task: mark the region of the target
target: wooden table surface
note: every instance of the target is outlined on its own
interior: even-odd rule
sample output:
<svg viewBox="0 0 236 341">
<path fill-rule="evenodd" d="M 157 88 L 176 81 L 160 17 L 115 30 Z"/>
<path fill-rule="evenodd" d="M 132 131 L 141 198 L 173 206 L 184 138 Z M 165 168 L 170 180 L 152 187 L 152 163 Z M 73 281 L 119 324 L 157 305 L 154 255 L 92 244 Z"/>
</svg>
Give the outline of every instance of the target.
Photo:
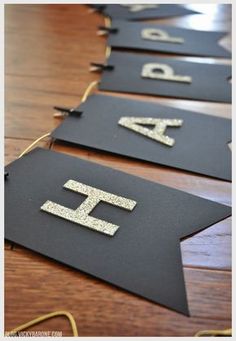
<svg viewBox="0 0 236 341">
<path fill-rule="evenodd" d="M 113 286 L 60 264 L 19 246 L 10 249 L 10 244 L 5 243 L 5 332 L 42 314 L 57 310 L 67 310 L 73 314 L 77 323 L 79 336 L 191 336 L 201 329 L 223 329 L 231 327 L 231 219 L 229 218 L 180 243 L 181 244 L 184 272 L 191 317 L 187 317 L 124 291 Z M 50 131 L 60 123 L 60 119 L 53 117 L 53 105 L 73 107 L 78 105 L 84 91 L 90 82 L 99 78 L 99 74 L 89 73 L 89 62 L 105 62 L 105 53 L 106 39 L 96 35 L 97 26 L 105 24 L 103 16 L 97 13 L 92 13 L 86 5 L 44 5 L 5 5 L 5 90 L 6 94 L 5 109 L 5 164 L 15 160 L 19 155 L 33 140 Z M 209 199 L 231 206 L 231 184 L 226 182 L 173 169 L 149 164 L 106 154 L 56 143 L 52 149 L 70 154 L 105 165 Z M 203 14 L 185 16 L 159 20 L 157 22 L 188 28 L 211 30 L 231 30 L 231 5 L 200 5 L 186 5 L 192 9 L 201 10 Z M 120 95 L 125 97 L 140 98 L 171 106 L 229 118 L 231 114 L 231 104 L 225 104 L 154 97 Z M 62 331 L 64 337 L 72 334 L 67 320 L 61 316 L 34 327 L 32 330 L 43 331 Z M 229 60 L 209 58 L 177 57 L 184 60 L 206 61 L 212 63 L 231 63 Z M 221 41 L 222 45 L 230 49 L 230 34 Z M 46 139 L 38 145 L 49 147 Z"/>
</svg>

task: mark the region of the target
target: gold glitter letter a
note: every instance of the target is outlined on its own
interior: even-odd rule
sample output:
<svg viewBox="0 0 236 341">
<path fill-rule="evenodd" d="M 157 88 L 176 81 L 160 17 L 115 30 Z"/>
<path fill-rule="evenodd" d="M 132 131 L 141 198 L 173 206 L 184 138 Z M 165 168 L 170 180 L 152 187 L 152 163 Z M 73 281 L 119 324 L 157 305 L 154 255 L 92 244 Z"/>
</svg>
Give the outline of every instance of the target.
<svg viewBox="0 0 236 341">
<path fill-rule="evenodd" d="M 160 119 L 145 117 L 121 117 L 118 123 L 120 125 L 141 134 L 159 142 L 171 147 L 174 145 L 175 141 L 174 139 L 169 137 L 166 135 L 164 135 L 165 129 L 166 131 L 167 126 L 178 127 L 182 125 L 183 121 L 184 120 L 178 119 Z M 146 125 L 154 125 L 154 129 L 150 129 L 142 126 L 139 124 Z"/>
<path fill-rule="evenodd" d="M 135 201 L 100 190 L 96 188 L 89 186 L 73 180 L 70 180 L 65 183 L 63 187 L 72 191 L 86 195 L 87 197 L 83 203 L 75 210 L 65 207 L 51 201 L 46 201 L 40 209 L 44 211 L 81 225 L 97 231 L 108 235 L 113 236 L 117 230 L 118 230 L 119 226 L 90 216 L 89 215 L 93 209 L 97 206 L 100 201 L 102 201 L 118 207 L 123 208 L 129 211 L 132 211 L 136 205 Z"/>
</svg>

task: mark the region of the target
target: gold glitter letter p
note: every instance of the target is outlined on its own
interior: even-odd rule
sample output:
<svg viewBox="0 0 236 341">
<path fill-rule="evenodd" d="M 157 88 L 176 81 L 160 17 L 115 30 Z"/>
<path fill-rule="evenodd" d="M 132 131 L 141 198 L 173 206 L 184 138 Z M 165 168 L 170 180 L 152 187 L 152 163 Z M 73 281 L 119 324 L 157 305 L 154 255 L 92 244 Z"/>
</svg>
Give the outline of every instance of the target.
<svg viewBox="0 0 236 341">
<path fill-rule="evenodd" d="M 173 37 L 169 35 L 166 31 L 160 29 L 152 28 L 144 28 L 141 32 L 141 36 L 143 39 L 155 41 L 170 43 L 178 43 L 180 44 L 184 42 L 184 39 L 180 37 Z"/>
<path fill-rule="evenodd" d="M 163 80 L 170 81 L 186 83 L 191 83 L 193 79 L 189 76 L 184 76 L 175 74 L 173 68 L 170 66 L 166 64 L 152 63 L 148 63 L 143 66 L 142 70 L 141 75 L 143 78 L 147 78 Z"/>
<path fill-rule="evenodd" d="M 109 193 L 73 180 L 70 180 L 65 183 L 63 187 L 72 191 L 86 195 L 87 197 L 83 203 L 75 210 L 65 207 L 51 201 L 47 201 L 41 206 L 41 210 L 52 214 L 73 222 L 84 226 L 97 231 L 108 235 L 113 236 L 117 230 L 118 230 L 119 226 L 90 216 L 89 215 L 94 208 L 102 201 L 107 203 L 127 210 L 132 211 L 136 205 L 135 201 L 119 196 Z"/>
</svg>

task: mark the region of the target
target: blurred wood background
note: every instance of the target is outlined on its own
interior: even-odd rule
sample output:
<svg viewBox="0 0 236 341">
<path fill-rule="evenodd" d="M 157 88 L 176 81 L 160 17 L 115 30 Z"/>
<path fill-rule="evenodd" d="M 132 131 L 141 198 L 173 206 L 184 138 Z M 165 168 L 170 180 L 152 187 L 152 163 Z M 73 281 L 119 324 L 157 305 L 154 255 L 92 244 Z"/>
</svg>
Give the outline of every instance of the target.
<svg viewBox="0 0 236 341">
<path fill-rule="evenodd" d="M 150 302 L 89 276 L 47 259 L 18 245 L 11 249 L 9 244 L 5 242 L 5 332 L 42 314 L 57 310 L 68 310 L 74 315 L 80 336 L 192 336 L 199 330 L 231 328 L 231 219 L 229 218 L 182 242 L 181 247 L 191 317 L 187 317 Z M 87 5 L 5 5 L 5 164 L 15 160 L 19 155 L 33 140 L 50 131 L 60 123 L 60 119 L 53 117 L 53 105 L 73 107 L 78 105 L 85 89 L 91 81 L 99 79 L 99 74 L 89 73 L 89 62 L 105 62 L 106 37 L 96 36 L 97 27 L 104 24 L 104 17 L 97 13 L 92 13 Z M 157 166 L 61 144 L 54 144 L 52 149 L 70 154 L 105 165 L 209 199 L 231 206 L 231 183 L 212 179 L 165 167 Z M 155 22 L 196 29 L 231 31 L 231 5 L 185 5 L 203 13 L 168 19 L 163 19 Z M 231 104 L 225 104 L 172 99 L 168 98 L 120 95 L 125 97 L 140 98 L 176 107 L 229 118 L 231 114 Z M 62 331 L 63 336 L 71 335 L 69 324 L 65 318 L 59 317 L 30 328 L 39 331 Z M 194 60 L 212 63 L 231 63 L 227 60 L 210 58 L 178 57 L 183 60 Z M 229 33 L 220 43 L 231 50 L 231 38 Z M 39 144 L 48 148 L 48 140 Z"/>
</svg>

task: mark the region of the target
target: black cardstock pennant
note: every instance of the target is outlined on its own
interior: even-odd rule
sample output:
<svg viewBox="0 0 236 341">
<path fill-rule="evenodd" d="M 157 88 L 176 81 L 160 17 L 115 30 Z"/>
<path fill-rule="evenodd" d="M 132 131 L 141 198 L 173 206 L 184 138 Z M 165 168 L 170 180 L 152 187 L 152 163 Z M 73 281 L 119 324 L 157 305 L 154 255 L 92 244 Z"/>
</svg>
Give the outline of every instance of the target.
<svg viewBox="0 0 236 341">
<path fill-rule="evenodd" d="M 231 65 L 226 65 L 181 61 L 171 58 L 166 58 L 147 55 L 143 55 L 113 51 L 108 59 L 107 66 L 103 68 L 101 82 L 99 86 L 100 90 L 119 92 L 145 94 L 161 96 L 220 102 L 231 102 Z M 158 73 L 158 77 L 162 77 L 165 72 L 159 67 L 171 69 L 169 72 L 173 72 L 175 80 L 150 78 L 150 75 L 142 75 L 147 73 L 146 69 L 150 67 L 155 78 Z M 176 81 L 176 77 L 184 77 L 188 81 Z"/>
<path fill-rule="evenodd" d="M 159 164 L 173 167 L 229 181 L 231 181 L 231 151 L 227 145 L 231 140 L 231 120 L 202 114 L 173 108 L 153 103 L 110 96 L 98 95 L 93 95 L 88 98 L 86 102 L 79 106 L 76 110 L 82 114 L 81 116 L 70 114 L 50 135 L 55 139 L 72 143 L 85 147 L 92 148 Z M 168 127 L 165 134 L 175 139 L 175 144 L 171 147 L 127 128 L 118 123 L 122 117 L 136 117 L 160 119 L 180 119 L 184 121 L 180 127 Z"/>
<path fill-rule="evenodd" d="M 110 17 L 111 19 L 134 20 L 154 19 L 170 17 L 180 16 L 192 14 L 199 14 L 199 12 L 193 11 L 178 5 L 168 4 L 102 4 L 100 5 L 94 5 L 92 6 L 101 12 L 106 16 Z"/>
<path fill-rule="evenodd" d="M 9 174 L 5 182 L 5 238 L 72 267 L 90 274 L 138 295 L 187 315 L 189 314 L 183 274 L 180 247 L 180 239 L 197 232 L 231 215 L 231 208 L 211 201 L 207 200 L 155 183 L 77 158 L 48 150 L 37 148 L 26 155 L 7 166 L 6 170 Z M 88 206 L 93 202 L 94 196 L 88 201 L 86 195 L 65 188 L 68 181 L 83 184 L 126 199 L 135 202 L 135 207 L 128 210 L 108 204 L 104 201 L 98 202 L 90 214 L 93 219 L 99 219 L 116 224 L 119 228 L 113 237 L 68 220 L 69 214 L 66 219 L 52 214 L 45 211 L 45 204 L 49 200 L 68 209 L 75 210 L 82 204 L 84 209 L 75 217 L 83 219 L 86 208 L 85 199 Z"/>
<path fill-rule="evenodd" d="M 231 57 L 231 53 L 218 44 L 219 40 L 227 34 L 227 32 L 216 32 L 200 31 L 181 28 L 169 26 L 143 23 L 123 22 L 125 21 L 114 20 L 112 23 L 111 28 L 107 29 L 107 33 L 109 33 L 108 42 L 107 42 L 109 46 L 117 48 L 134 49 L 169 53 L 201 56 L 224 57 L 228 58 Z"/>
</svg>

